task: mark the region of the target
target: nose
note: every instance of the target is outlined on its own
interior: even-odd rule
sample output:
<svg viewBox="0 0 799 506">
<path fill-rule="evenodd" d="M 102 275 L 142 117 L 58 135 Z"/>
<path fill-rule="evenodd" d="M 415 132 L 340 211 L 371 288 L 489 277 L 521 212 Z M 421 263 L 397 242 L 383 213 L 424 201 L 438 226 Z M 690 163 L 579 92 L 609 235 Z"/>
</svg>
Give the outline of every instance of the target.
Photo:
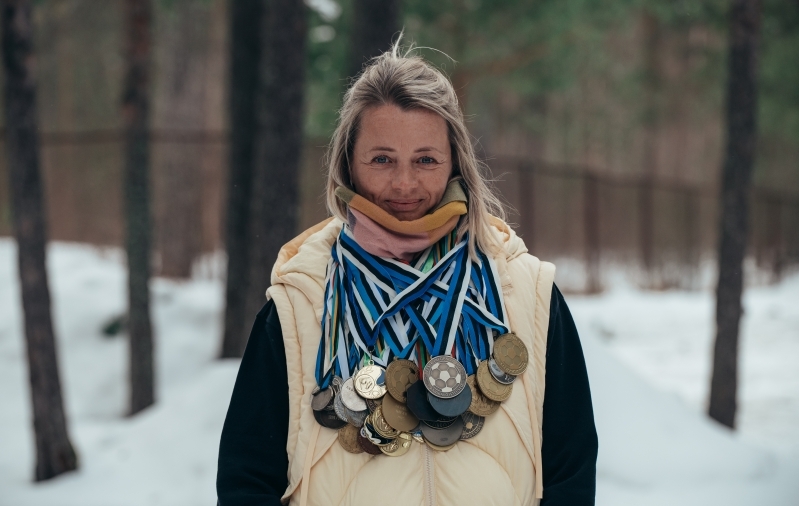
<svg viewBox="0 0 799 506">
<path fill-rule="evenodd" d="M 401 161 L 393 172 L 392 183 L 392 188 L 401 192 L 405 192 L 410 191 L 416 188 L 418 184 L 417 174 L 410 161 Z"/>
</svg>

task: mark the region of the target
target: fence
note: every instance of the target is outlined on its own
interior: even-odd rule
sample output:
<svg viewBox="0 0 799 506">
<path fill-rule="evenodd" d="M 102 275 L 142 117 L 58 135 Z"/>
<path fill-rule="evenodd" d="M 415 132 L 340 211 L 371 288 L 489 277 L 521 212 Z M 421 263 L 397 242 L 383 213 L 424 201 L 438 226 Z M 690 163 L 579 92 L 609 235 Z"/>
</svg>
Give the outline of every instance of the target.
<svg viewBox="0 0 799 506">
<path fill-rule="evenodd" d="M 509 218 L 534 254 L 545 259 L 573 259 L 582 263 L 586 272 L 583 290 L 590 292 L 602 289 L 602 266 L 612 261 L 640 274 L 641 283 L 651 288 L 694 287 L 701 263 L 715 256 L 718 199 L 715 187 L 682 181 L 645 178 L 637 174 L 613 174 L 586 167 L 548 163 L 540 160 L 498 158 L 488 160 L 500 191 L 512 210 Z M 122 245 L 122 134 L 114 129 L 79 133 L 46 133 L 42 135 L 42 157 L 51 239 L 117 246 Z M 199 160 L 191 172 L 192 186 L 179 191 L 195 192 L 194 205 L 182 219 L 189 221 L 188 229 L 199 237 L 198 253 L 215 251 L 223 247 L 223 235 L 227 138 L 224 132 L 188 131 L 155 131 L 152 135 L 152 175 L 154 223 L 157 253 L 169 238 L 170 205 L 175 199 L 175 185 L 169 186 L 170 162 L 183 156 Z M 750 226 L 750 256 L 775 279 L 799 262 L 799 196 L 757 187 L 753 190 Z M 322 158 L 325 140 L 307 141 L 301 177 L 300 227 L 307 227 L 324 218 Z M 10 235 L 10 214 L 5 152 L 0 144 L 0 235 Z"/>
</svg>

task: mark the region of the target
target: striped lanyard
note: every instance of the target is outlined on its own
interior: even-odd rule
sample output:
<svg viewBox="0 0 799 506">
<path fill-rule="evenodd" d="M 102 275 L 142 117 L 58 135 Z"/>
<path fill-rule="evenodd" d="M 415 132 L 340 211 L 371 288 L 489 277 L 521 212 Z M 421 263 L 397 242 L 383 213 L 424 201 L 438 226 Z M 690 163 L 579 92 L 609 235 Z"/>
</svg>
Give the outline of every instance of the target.
<svg viewBox="0 0 799 506">
<path fill-rule="evenodd" d="M 458 359 L 470 375 L 475 373 L 479 362 L 488 358 L 492 351 L 495 332 L 501 334 L 510 332 L 495 261 L 478 250 L 476 262 L 469 256 L 466 237 L 457 243 L 454 231 L 423 252 L 413 266 L 394 260 L 371 255 L 357 244 L 346 225 L 333 245 L 331 258 L 327 269 L 321 337 L 315 371 L 317 383 L 323 388 L 328 386 L 334 375 L 347 379 L 365 364 L 374 362 L 384 367 L 394 358 L 410 359 L 423 367 L 429 358 L 447 354 Z"/>
</svg>

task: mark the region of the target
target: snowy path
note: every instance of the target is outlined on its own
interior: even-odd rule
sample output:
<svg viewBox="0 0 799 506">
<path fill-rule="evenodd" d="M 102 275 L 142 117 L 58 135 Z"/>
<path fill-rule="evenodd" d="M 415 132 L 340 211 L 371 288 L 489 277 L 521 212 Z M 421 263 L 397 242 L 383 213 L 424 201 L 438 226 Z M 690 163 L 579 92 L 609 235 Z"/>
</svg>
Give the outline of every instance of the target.
<svg viewBox="0 0 799 506">
<path fill-rule="evenodd" d="M 154 282 L 159 394 L 157 406 L 132 419 L 124 419 L 126 346 L 123 338 L 103 338 L 99 328 L 124 308 L 124 274 L 118 251 L 102 251 L 83 245 L 57 244 L 51 248 L 50 265 L 62 379 L 73 441 L 81 455 L 81 470 L 40 485 L 31 485 L 32 439 L 14 249 L 12 242 L 0 238 L 0 506 L 213 505 L 218 439 L 238 363 L 216 361 L 223 290 L 218 282 L 198 280 L 185 283 Z M 799 312 L 792 308 L 799 299 L 799 278 L 775 288 L 750 290 L 746 298 L 747 319 L 744 323 L 742 435 L 734 435 L 706 421 L 701 409 L 706 390 L 712 309 L 710 293 L 644 293 L 620 289 L 593 298 L 567 297 L 581 331 L 590 374 L 600 439 L 598 505 L 739 505 L 760 503 L 778 506 L 799 505 L 799 408 Z"/>
</svg>

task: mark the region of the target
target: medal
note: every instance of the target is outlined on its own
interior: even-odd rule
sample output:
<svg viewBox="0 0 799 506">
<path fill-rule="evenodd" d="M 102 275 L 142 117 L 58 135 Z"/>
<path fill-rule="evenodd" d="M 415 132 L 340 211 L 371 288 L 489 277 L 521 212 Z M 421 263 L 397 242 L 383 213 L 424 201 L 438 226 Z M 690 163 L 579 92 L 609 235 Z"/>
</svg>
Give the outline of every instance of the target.
<svg viewBox="0 0 799 506">
<path fill-rule="evenodd" d="M 496 363 L 493 357 L 488 359 L 488 367 L 491 374 L 499 383 L 506 385 L 511 384 L 516 378 L 516 376 L 510 375 L 504 372 Z"/>
<path fill-rule="evenodd" d="M 461 415 L 464 423 L 462 433 L 459 439 L 464 440 L 469 439 L 477 435 L 482 429 L 485 422 L 485 418 L 474 414 L 470 412 L 466 412 Z"/>
<path fill-rule="evenodd" d="M 407 432 L 411 431 L 419 425 L 419 420 L 409 409 L 406 405 L 397 401 L 393 396 L 389 395 L 384 397 L 384 401 L 381 406 L 381 413 L 390 426 L 400 431 Z"/>
<path fill-rule="evenodd" d="M 372 426 L 377 433 L 385 438 L 392 439 L 397 437 L 399 432 L 396 428 L 391 426 L 386 420 L 383 415 L 382 406 L 380 406 L 369 416 L 372 421 Z"/>
<path fill-rule="evenodd" d="M 388 392 L 393 398 L 402 403 L 406 403 L 406 392 L 409 387 L 418 380 L 418 368 L 415 363 L 409 360 L 399 359 L 390 363 L 386 370 L 386 384 Z"/>
<path fill-rule="evenodd" d="M 457 442 L 460 438 L 463 431 L 464 423 L 462 418 L 458 417 L 457 416 L 449 426 L 440 429 L 434 428 L 424 422 L 421 428 L 424 439 L 433 444 L 439 446 L 447 446 Z"/>
<path fill-rule="evenodd" d="M 454 417 L 462 414 L 468 409 L 472 401 L 472 394 L 471 389 L 468 385 L 455 397 L 448 399 L 441 399 L 428 392 L 428 401 L 434 410 L 440 414 L 447 417 Z"/>
<path fill-rule="evenodd" d="M 311 406 L 314 411 L 319 411 L 323 410 L 328 407 L 333 399 L 334 392 L 331 388 L 321 389 L 317 386 L 312 395 L 311 402 Z"/>
<path fill-rule="evenodd" d="M 524 343 L 514 333 L 509 333 L 501 336 L 495 340 L 493 348 L 493 356 L 497 364 L 505 373 L 516 376 L 520 375 L 526 370 L 528 363 L 528 350 Z"/>
<path fill-rule="evenodd" d="M 451 444 L 446 446 L 442 446 L 436 445 L 432 443 L 429 441 L 425 440 L 426 444 L 431 448 L 436 451 L 443 452 L 447 451 L 452 448 L 457 444 L 457 441 Z"/>
<path fill-rule="evenodd" d="M 472 400 L 470 405 L 468 411 L 479 416 L 485 417 L 495 412 L 500 406 L 499 402 L 491 400 L 483 395 L 476 383 L 476 376 L 473 375 L 466 378 L 472 392 Z"/>
<path fill-rule="evenodd" d="M 365 450 L 358 443 L 359 430 L 351 425 L 346 425 L 338 431 L 338 442 L 347 452 L 355 454 L 361 453 Z"/>
<path fill-rule="evenodd" d="M 396 439 L 387 445 L 379 447 L 380 451 L 386 455 L 393 457 L 398 457 L 406 454 L 409 450 L 413 440 L 411 435 L 406 432 L 401 432 Z"/>
<path fill-rule="evenodd" d="M 420 420 L 437 420 L 441 416 L 432 407 L 428 400 L 428 392 L 422 382 L 417 382 L 410 386 L 407 392 L 407 405 L 411 412 Z"/>
<path fill-rule="evenodd" d="M 332 429 L 338 429 L 346 425 L 346 422 L 339 419 L 335 412 L 327 410 L 320 411 L 313 411 L 313 415 L 317 422 L 324 427 Z"/>
<path fill-rule="evenodd" d="M 367 409 L 365 401 L 356 391 L 354 385 L 354 378 L 350 378 L 342 384 L 340 394 L 341 402 L 347 407 L 353 411 L 363 411 Z"/>
<path fill-rule="evenodd" d="M 360 434 L 367 439 L 373 444 L 378 446 L 390 443 L 393 438 L 384 437 L 374 428 L 373 423 L 368 417 L 361 429 Z"/>
<path fill-rule="evenodd" d="M 425 386 L 436 397 L 448 399 L 456 396 L 463 391 L 467 384 L 466 379 L 467 375 L 464 367 L 457 359 L 444 355 L 432 358 L 425 367 L 423 375 Z"/>
<path fill-rule="evenodd" d="M 368 409 L 370 413 L 375 411 L 378 406 L 382 405 L 385 396 L 377 399 L 366 399 L 365 401 Z"/>
<path fill-rule="evenodd" d="M 491 374 L 489 370 L 487 361 L 484 361 L 479 364 L 477 374 L 477 383 L 482 393 L 488 398 L 494 401 L 501 402 L 508 399 L 512 393 L 513 384 L 505 385 L 498 382 Z"/>
<path fill-rule="evenodd" d="M 358 433 L 358 443 L 362 450 L 367 453 L 371 455 L 380 455 L 381 451 L 379 447 L 370 441 L 362 433 Z"/>
<path fill-rule="evenodd" d="M 386 372 L 382 367 L 374 364 L 369 364 L 360 369 L 353 378 L 355 391 L 364 399 L 374 399 L 382 397 L 386 392 L 385 380 Z"/>
</svg>

